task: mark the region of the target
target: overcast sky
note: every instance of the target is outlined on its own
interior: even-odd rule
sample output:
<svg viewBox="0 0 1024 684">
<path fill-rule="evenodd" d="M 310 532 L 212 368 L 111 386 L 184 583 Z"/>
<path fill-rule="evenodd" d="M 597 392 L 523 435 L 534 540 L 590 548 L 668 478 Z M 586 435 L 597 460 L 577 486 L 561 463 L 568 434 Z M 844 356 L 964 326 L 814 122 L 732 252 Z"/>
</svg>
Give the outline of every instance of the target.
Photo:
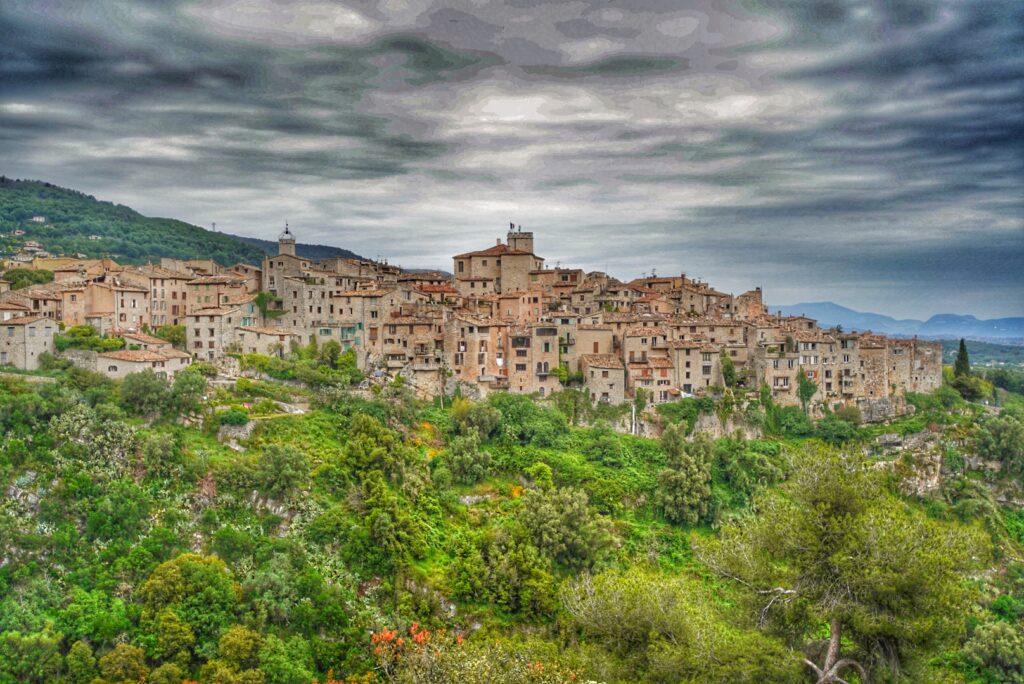
<svg viewBox="0 0 1024 684">
<path fill-rule="evenodd" d="M 856 308 L 911 318 L 954 311 L 988 317 L 1024 314 L 1024 2 L 884 0 L 624 0 L 539 2 L 530 0 L 288 2 L 284 0 L 124 1 L 0 1 L 0 173 L 54 182 L 155 215 L 173 217 L 232 233 L 275 239 L 287 220 L 300 241 L 338 245 L 407 266 L 451 268 L 450 255 L 494 243 L 511 221 L 535 232 L 537 252 L 553 263 L 605 270 L 619 277 L 686 272 L 734 293 L 762 284 L 771 303 L 830 300 Z"/>
</svg>

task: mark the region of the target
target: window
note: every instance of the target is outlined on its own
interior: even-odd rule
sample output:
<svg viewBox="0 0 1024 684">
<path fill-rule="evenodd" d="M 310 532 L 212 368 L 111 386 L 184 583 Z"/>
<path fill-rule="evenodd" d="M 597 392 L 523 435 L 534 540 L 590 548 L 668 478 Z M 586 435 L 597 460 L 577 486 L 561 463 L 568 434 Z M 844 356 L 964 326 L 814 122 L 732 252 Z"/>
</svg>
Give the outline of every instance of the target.
<svg viewBox="0 0 1024 684">
<path fill-rule="evenodd" d="M 524 372 L 528 369 L 526 364 L 521 364 L 517 363 L 515 366 L 515 370 L 518 372 Z"/>
<path fill-rule="evenodd" d="M 110 372 L 117 372 L 118 368 L 116 365 L 110 365 L 112 366 L 108 366 L 107 371 Z"/>
<path fill-rule="evenodd" d="M 607 370 L 603 370 L 602 373 L 602 378 L 609 378 L 609 371 Z"/>
</svg>

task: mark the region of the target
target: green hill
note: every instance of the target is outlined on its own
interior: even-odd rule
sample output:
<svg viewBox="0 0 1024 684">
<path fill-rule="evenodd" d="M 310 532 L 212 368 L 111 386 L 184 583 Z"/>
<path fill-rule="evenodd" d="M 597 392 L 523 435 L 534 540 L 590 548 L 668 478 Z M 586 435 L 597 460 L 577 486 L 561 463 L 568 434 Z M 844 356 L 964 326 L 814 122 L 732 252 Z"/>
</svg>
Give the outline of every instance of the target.
<svg viewBox="0 0 1024 684">
<path fill-rule="evenodd" d="M 298 256 L 316 261 L 320 261 L 330 258 L 336 258 L 366 260 L 366 258 L 346 249 L 328 245 L 296 243 L 296 252 Z M 254 246 L 266 254 L 272 256 L 278 254 L 278 243 L 274 241 L 244 236 L 231 235 L 230 237 L 248 245 Z"/>
<path fill-rule="evenodd" d="M 99 200 L 92 196 L 44 182 L 0 177 L 0 232 L 8 234 L 17 229 L 26 231 L 25 239 L 35 240 L 51 253 L 72 255 L 80 253 L 90 257 L 110 256 L 124 263 L 140 263 L 165 257 L 188 259 L 211 258 L 224 265 L 240 262 L 260 264 L 264 256 L 263 250 L 227 235 L 213 232 L 178 220 L 147 217 L 125 206 Z M 31 222 L 33 215 L 46 217 L 46 223 Z M 89 236 L 101 236 L 98 241 Z"/>
</svg>

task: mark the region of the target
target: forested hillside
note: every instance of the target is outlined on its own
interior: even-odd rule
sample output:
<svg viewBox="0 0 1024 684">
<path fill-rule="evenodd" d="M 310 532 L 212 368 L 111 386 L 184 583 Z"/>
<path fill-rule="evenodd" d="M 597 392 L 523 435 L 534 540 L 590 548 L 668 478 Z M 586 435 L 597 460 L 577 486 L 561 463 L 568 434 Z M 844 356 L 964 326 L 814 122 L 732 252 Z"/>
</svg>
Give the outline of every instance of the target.
<svg viewBox="0 0 1024 684">
<path fill-rule="evenodd" d="M 0 178 L 0 232 L 8 234 L 17 229 L 26 231 L 24 238 L 38 241 L 50 253 L 72 255 L 80 253 L 91 258 L 109 256 L 125 263 L 141 263 L 166 257 L 186 259 L 213 259 L 226 266 L 240 262 L 261 264 L 264 254 L 262 250 L 224 234 L 214 232 L 176 220 L 146 217 L 127 207 L 99 200 L 91 196 L 43 182 Z M 34 216 L 45 217 L 46 223 L 37 223 L 30 220 Z"/>
<path fill-rule="evenodd" d="M 352 355 L 328 345 L 293 350 L 285 359 L 241 356 L 247 378 L 215 383 L 201 363 L 169 383 L 146 372 L 115 382 L 49 358 L 42 374 L 0 376 L 0 481 L 0 682 L 300 683 L 319 682 L 1020 682 L 1024 676 L 1024 514 L 1024 399 L 997 389 L 997 408 L 966 402 L 949 384 L 931 396 L 912 396 L 918 413 L 888 426 L 861 427 L 852 411 L 813 423 L 798 409 L 775 407 L 767 392 L 738 407 L 732 397 L 682 401 L 657 410 L 665 432 L 657 441 L 614 432 L 615 409 L 591 407 L 577 390 L 567 389 L 546 402 L 500 393 L 481 403 L 453 397 L 431 404 L 418 402 L 400 382 L 361 391 Z M 764 437 L 710 439 L 690 434 L 699 415 L 741 416 Z M 973 383 L 992 402 L 992 385 Z"/>
<path fill-rule="evenodd" d="M 298 256 L 307 258 L 316 261 L 320 261 L 330 258 L 339 258 L 365 260 L 365 258 L 346 249 L 327 245 L 297 243 L 296 252 Z M 268 255 L 277 255 L 278 243 L 274 241 L 242 236 L 230 236 L 235 239 L 258 248 Z"/>
</svg>

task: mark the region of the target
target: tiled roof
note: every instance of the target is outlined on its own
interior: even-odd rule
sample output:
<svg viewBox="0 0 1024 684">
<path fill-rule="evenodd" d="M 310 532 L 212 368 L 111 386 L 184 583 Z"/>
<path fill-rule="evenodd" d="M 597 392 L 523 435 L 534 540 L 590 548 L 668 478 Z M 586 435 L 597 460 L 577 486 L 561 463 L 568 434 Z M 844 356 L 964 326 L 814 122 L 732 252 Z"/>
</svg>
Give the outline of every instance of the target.
<svg viewBox="0 0 1024 684">
<path fill-rule="evenodd" d="M 301 336 L 298 332 L 282 328 L 257 327 L 255 326 L 239 326 L 236 329 L 248 332 L 251 332 L 263 335 L 281 336 L 279 335 Z"/>
<path fill-rule="evenodd" d="M 170 345 L 170 343 L 165 340 L 144 333 L 136 332 L 125 332 L 120 335 L 127 339 L 134 340 L 141 344 L 162 345 Z"/>
<path fill-rule="evenodd" d="M 580 362 L 586 365 L 600 368 L 623 369 L 624 365 L 621 359 L 617 356 L 613 354 L 588 354 L 580 356 Z"/>
<path fill-rule="evenodd" d="M 443 284 L 425 284 L 416 286 L 415 289 L 427 293 L 454 294 L 459 294 L 457 290 L 449 283 L 445 283 Z"/>
<path fill-rule="evenodd" d="M 189 358 L 189 354 L 175 349 L 162 349 L 158 350 L 119 350 L 104 352 L 100 352 L 98 356 L 105 358 L 122 361 L 137 362 L 142 362 L 165 361 L 175 358 Z"/>
<path fill-rule="evenodd" d="M 454 256 L 455 259 L 464 258 L 490 256 L 517 255 L 532 255 L 532 253 L 520 250 L 511 249 L 507 244 L 499 244 L 483 250 L 465 253 Z"/>
<path fill-rule="evenodd" d="M 627 337 L 661 336 L 663 337 L 667 337 L 666 331 L 662 328 L 655 326 L 643 327 L 645 326 L 638 326 L 627 329 L 624 334 Z"/>
<path fill-rule="evenodd" d="M 98 355 L 104 358 L 112 358 L 119 361 L 133 361 L 137 362 L 158 361 L 165 361 L 175 358 L 186 358 L 189 356 L 185 352 L 174 349 L 119 349 L 115 351 L 101 351 Z"/>
<path fill-rule="evenodd" d="M 223 274 L 219 275 L 205 276 L 194 278 L 189 281 L 189 285 L 229 285 L 244 286 L 245 282 L 245 278 L 233 275 Z"/>
<path fill-rule="evenodd" d="M 22 326 L 42 320 L 53 320 L 42 316 L 22 316 L 3 321 L 0 325 L 13 326 L 11 325 Z"/>
<path fill-rule="evenodd" d="M 239 311 L 237 307 L 210 307 L 208 308 L 194 310 L 190 310 L 187 314 L 188 317 L 208 316 L 221 316 Z"/>
</svg>

